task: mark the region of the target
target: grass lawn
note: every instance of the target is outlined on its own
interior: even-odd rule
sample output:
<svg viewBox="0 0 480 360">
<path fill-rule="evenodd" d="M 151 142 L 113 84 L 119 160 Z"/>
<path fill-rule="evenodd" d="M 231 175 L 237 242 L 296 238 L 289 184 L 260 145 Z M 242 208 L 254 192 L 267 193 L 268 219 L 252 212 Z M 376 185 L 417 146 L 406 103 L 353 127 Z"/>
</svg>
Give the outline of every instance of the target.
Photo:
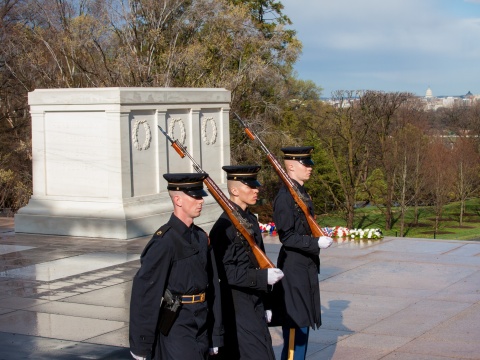
<svg viewBox="0 0 480 360">
<path fill-rule="evenodd" d="M 460 203 L 453 203 L 445 206 L 439 226 L 438 232 L 434 233 L 434 226 L 435 216 L 432 207 L 423 207 L 419 209 L 419 221 L 417 225 L 413 224 L 413 207 L 407 210 L 405 225 L 405 237 L 434 238 L 438 239 L 461 240 L 480 240 L 480 199 L 472 199 L 467 202 L 462 226 L 459 225 L 459 221 Z M 399 209 L 394 209 L 394 220 L 393 229 L 385 231 L 385 218 L 380 210 L 374 206 L 356 209 L 354 223 L 355 228 L 380 228 L 385 236 L 399 236 L 400 232 L 399 214 Z M 318 215 L 317 220 L 321 226 L 345 226 L 346 222 L 341 214 Z"/>
</svg>

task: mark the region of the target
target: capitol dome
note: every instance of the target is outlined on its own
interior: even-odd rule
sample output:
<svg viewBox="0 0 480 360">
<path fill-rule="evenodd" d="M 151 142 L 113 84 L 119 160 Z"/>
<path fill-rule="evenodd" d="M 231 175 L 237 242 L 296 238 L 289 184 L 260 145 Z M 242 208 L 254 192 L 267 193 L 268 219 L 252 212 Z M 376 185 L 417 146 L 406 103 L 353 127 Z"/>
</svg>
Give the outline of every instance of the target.
<svg viewBox="0 0 480 360">
<path fill-rule="evenodd" d="M 425 97 L 427 98 L 431 98 L 433 97 L 433 93 L 430 87 L 428 87 L 426 91 Z"/>
</svg>

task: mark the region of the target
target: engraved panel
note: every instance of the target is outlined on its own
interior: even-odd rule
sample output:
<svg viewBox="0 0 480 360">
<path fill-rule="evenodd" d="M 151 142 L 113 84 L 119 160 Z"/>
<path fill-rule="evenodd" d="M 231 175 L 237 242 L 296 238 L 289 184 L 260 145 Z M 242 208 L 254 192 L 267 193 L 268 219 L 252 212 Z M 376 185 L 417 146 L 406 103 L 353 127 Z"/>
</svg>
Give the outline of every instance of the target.
<svg viewBox="0 0 480 360">
<path fill-rule="evenodd" d="M 202 141 L 207 145 L 212 145 L 216 143 L 217 135 L 217 127 L 215 119 L 213 116 L 206 116 L 204 115 L 202 120 L 201 127 Z"/>
<path fill-rule="evenodd" d="M 216 108 L 209 109 L 205 108 L 200 111 L 200 123 L 197 125 L 200 127 L 201 139 L 201 148 L 203 169 L 218 183 L 223 183 L 225 178 L 223 170 L 221 169 L 223 158 L 222 160 L 223 145 L 224 141 L 222 133 L 223 129 L 223 125 L 220 120 L 220 109 Z"/>
<path fill-rule="evenodd" d="M 79 112 L 73 113 L 53 112 L 45 114 L 45 144 L 46 190 L 47 195 L 106 197 L 108 184 L 107 161 L 107 129 L 104 112 Z"/>
<path fill-rule="evenodd" d="M 131 140 L 132 178 L 133 196 L 139 196 L 156 194 L 158 191 L 158 177 L 156 167 L 156 145 L 150 144 L 153 131 L 160 132 L 155 124 L 155 112 L 152 110 L 145 110 L 143 111 L 132 111 L 130 115 L 130 126 L 132 135 Z"/>
<path fill-rule="evenodd" d="M 191 124 L 190 111 L 186 109 L 184 110 L 168 110 L 166 118 L 167 122 L 167 128 L 170 136 L 175 140 L 179 140 L 187 149 L 192 156 L 197 159 L 196 154 L 194 154 L 193 147 L 192 128 Z M 169 144 L 168 149 L 168 172 L 171 173 L 194 172 L 190 160 L 187 158 L 181 158 Z"/>
</svg>

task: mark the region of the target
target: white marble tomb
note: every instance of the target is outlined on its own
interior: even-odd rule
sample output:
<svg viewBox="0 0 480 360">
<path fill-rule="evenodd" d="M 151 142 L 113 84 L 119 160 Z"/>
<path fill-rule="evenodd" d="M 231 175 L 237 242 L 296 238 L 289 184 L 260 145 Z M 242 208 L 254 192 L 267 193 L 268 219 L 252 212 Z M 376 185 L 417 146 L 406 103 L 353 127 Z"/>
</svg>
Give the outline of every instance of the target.
<svg viewBox="0 0 480 360">
<path fill-rule="evenodd" d="M 15 214 L 15 232 L 27 233 L 122 239 L 128 239 L 151 234 L 169 219 L 172 209 L 172 205 L 166 189 L 166 183 L 162 175 L 168 172 L 195 172 L 189 159 L 180 157 L 157 127 L 158 124 L 173 137 L 183 143 L 199 164 L 225 192 L 227 185 L 221 166 L 230 164 L 229 114 L 230 92 L 224 89 L 198 88 L 84 88 L 80 89 L 38 89 L 29 93 L 29 102 L 32 119 L 33 193 L 28 204 Z M 194 222 L 207 230 L 222 212 L 212 196 L 207 196 L 201 217 Z"/>
</svg>

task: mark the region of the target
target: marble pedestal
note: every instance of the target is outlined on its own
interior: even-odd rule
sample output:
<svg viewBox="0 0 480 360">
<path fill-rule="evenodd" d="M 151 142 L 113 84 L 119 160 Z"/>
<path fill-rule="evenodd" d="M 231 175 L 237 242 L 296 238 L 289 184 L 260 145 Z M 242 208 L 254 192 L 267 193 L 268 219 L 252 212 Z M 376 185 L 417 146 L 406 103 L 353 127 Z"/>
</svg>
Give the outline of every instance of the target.
<svg viewBox="0 0 480 360">
<path fill-rule="evenodd" d="M 230 92 L 224 89 L 160 88 L 88 88 L 84 89 L 38 89 L 28 94 L 32 120 L 33 181 L 33 194 L 28 204 L 15 214 L 15 232 L 123 239 L 128 239 L 151 234 L 171 217 L 172 205 L 166 189 L 166 183 L 162 175 L 168 172 L 194 172 L 190 160 L 179 156 L 158 129 L 158 124 L 173 137 L 183 143 L 201 166 L 222 189 L 226 191 L 226 183 L 221 167 L 230 163 L 229 116 Z M 201 218 L 196 219 L 196 224 L 208 230 L 222 211 L 212 196 L 207 196 Z"/>
</svg>

